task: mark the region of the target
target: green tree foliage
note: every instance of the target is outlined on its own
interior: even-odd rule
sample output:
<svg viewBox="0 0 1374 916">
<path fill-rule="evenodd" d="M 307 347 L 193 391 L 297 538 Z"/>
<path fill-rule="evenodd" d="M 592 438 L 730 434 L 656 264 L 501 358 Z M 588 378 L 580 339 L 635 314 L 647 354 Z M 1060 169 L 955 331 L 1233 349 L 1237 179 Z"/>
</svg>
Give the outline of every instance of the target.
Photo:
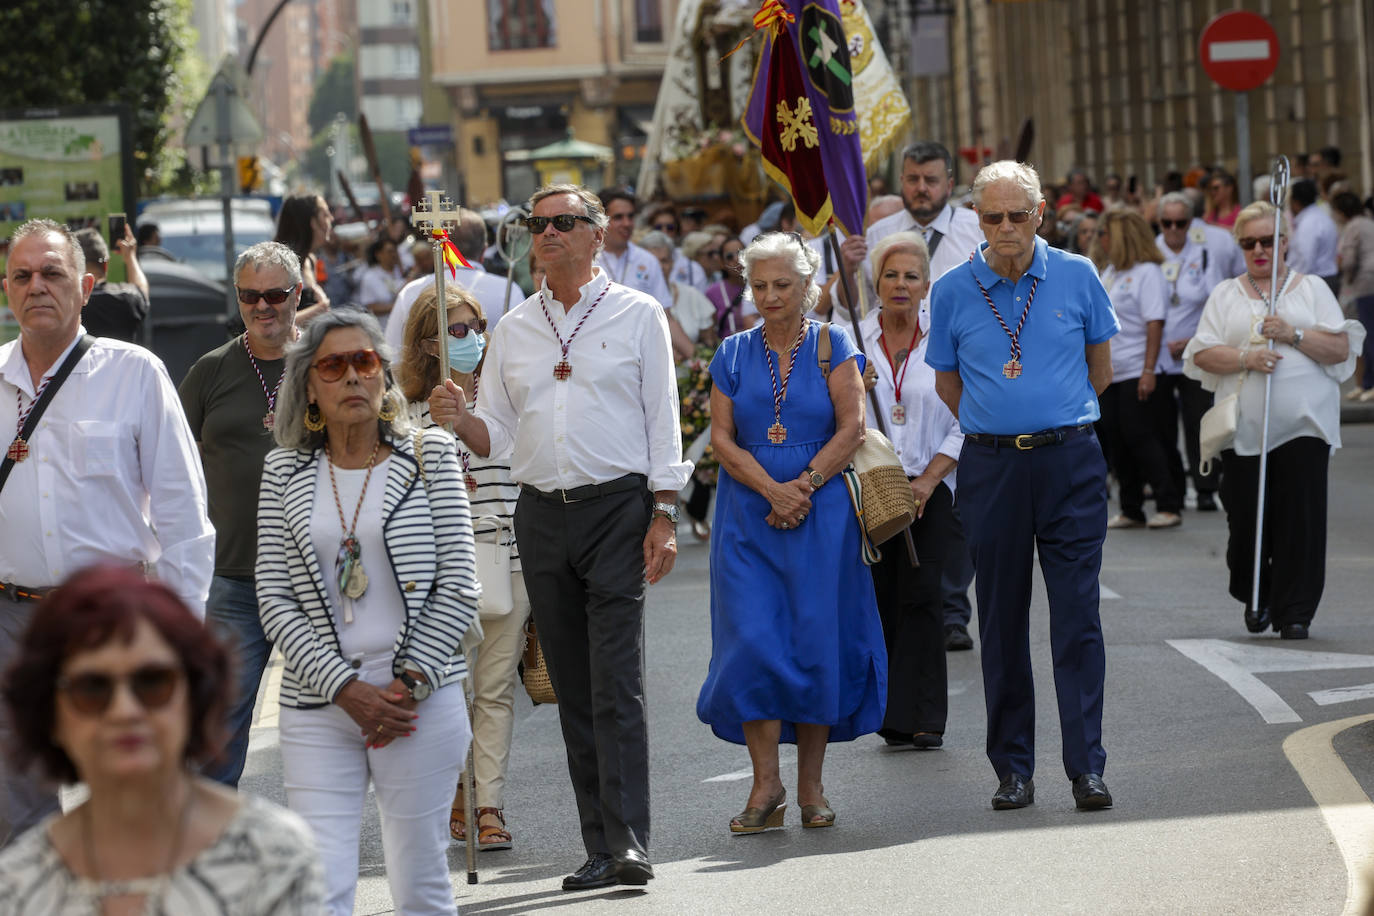
<svg viewBox="0 0 1374 916">
<path fill-rule="evenodd" d="M 334 57 L 316 82 L 308 113 L 308 121 L 312 135 L 316 135 L 330 126 L 338 114 L 343 114 L 350 122 L 357 119 L 357 99 L 355 85 L 355 68 L 352 54 L 345 53 Z"/>
<path fill-rule="evenodd" d="M 127 102 L 132 112 L 132 138 L 140 195 L 150 196 L 175 180 L 184 157 L 170 132 L 174 116 L 187 116 L 208 80 L 193 51 L 195 33 L 190 24 L 191 0 L 77 0 L 56 4 L 43 0 L 6 0 L 0 7 L 0 33 L 8 37 L 4 54 L 0 54 L 0 83 L 4 107 L 22 108 Z"/>
</svg>

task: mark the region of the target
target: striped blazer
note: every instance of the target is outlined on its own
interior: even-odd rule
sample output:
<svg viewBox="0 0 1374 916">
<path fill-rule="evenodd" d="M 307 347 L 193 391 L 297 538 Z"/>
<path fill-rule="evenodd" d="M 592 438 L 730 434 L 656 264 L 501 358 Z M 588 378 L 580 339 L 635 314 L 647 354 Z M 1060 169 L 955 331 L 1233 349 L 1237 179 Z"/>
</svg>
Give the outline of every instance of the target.
<svg viewBox="0 0 1374 916">
<path fill-rule="evenodd" d="M 407 666 L 422 673 L 436 689 L 464 678 L 467 665 L 459 650 L 461 638 L 476 618 L 480 587 L 477 581 L 470 510 L 452 437 L 428 433 L 423 440 L 423 458 L 428 488 L 418 471 L 411 438 L 390 438 L 393 452 L 386 481 L 382 519 L 365 519 L 363 523 L 381 524 L 390 565 L 405 602 L 405 625 L 396 640 L 391 670 L 397 675 Z M 256 590 L 264 633 L 281 651 L 286 662 L 279 701 L 282 706 L 305 709 L 328 705 L 357 672 L 341 654 L 333 607 L 329 603 L 321 566 L 311 539 L 310 526 L 321 449 L 309 451 L 278 447 L 266 456 L 259 497 Z"/>
</svg>

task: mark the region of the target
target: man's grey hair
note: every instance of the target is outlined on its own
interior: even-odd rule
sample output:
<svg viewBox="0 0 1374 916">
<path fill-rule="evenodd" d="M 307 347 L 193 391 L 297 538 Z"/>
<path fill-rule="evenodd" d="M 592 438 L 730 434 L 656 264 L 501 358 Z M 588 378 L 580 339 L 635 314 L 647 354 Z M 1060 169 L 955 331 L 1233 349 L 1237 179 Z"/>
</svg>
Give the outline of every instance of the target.
<svg viewBox="0 0 1374 916">
<path fill-rule="evenodd" d="M 302 282 L 300 261 L 293 250 L 284 244 L 276 241 L 265 241 L 254 244 L 242 252 L 235 261 L 233 272 L 234 282 L 237 287 L 242 272 L 246 269 L 258 271 L 270 267 L 277 267 L 283 270 L 288 278 L 288 285 L 293 288 Z"/>
<path fill-rule="evenodd" d="M 1040 177 L 1034 168 L 1029 165 L 1011 160 L 1000 160 L 983 167 L 977 174 L 971 188 L 971 197 L 975 207 L 981 206 L 982 195 L 989 186 L 997 182 L 1006 181 L 1012 182 L 1026 194 L 1032 206 L 1038 205 L 1043 199 Z"/>
<path fill-rule="evenodd" d="M 21 241 L 31 236 L 42 234 L 57 234 L 65 239 L 78 277 L 86 274 L 86 259 L 81 246 L 75 235 L 67 226 L 47 218 L 35 218 L 27 221 L 20 225 L 11 236 L 9 242 L 11 249 Z"/>
<path fill-rule="evenodd" d="M 663 232 L 656 229 L 645 234 L 638 242 L 640 247 L 657 252 L 666 252 L 670 254 L 674 253 L 676 247 L 669 236 Z"/>
<path fill-rule="evenodd" d="M 1180 191 L 1174 191 L 1163 195 L 1160 199 L 1158 213 L 1162 216 L 1164 209 L 1169 206 L 1174 205 L 1183 207 L 1190 217 L 1196 216 L 1195 206 L 1193 202 L 1187 195 Z"/>
<path fill-rule="evenodd" d="M 320 448 L 325 440 L 325 431 L 316 432 L 306 429 L 304 422 L 309 401 L 308 378 L 318 350 L 326 334 L 337 329 L 358 328 L 368 335 L 371 347 L 381 358 L 385 388 L 383 404 L 392 406 L 395 416 L 391 420 L 378 419 L 382 438 L 404 438 L 411 430 L 406 398 L 395 381 L 392 372 L 392 355 L 379 322 L 371 313 L 358 309 L 345 308 L 326 311 L 306 325 L 297 341 L 288 346 L 280 393 L 277 398 L 273 433 L 277 444 L 285 448 L 312 450 Z"/>
<path fill-rule="evenodd" d="M 815 282 L 815 277 L 820 265 L 820 254 L 804 243 L 797 234 L 786 232 L 768 232 L 757 237 L 739 254 L 743 271 L 746 297 L 752 298 L 751 278 L 754 265 L 762 260 L 782 260 L 805 287 L 802 314 L 812 311 L 819 299 L 820 289 Z"/>
<path fill-rule="evenodd" d="M 536 204 L 549 197 L 561 195 L 572 195 L 583 204 L 584 215 L 591 219 L 594 227 L 603 231 L 607 229 L 609 222 L 599 196 L 584 187 L 568 183 L 546 185 L 538 190 L 528 199 L 527 208 L 532 215 Z M 604 247 L 604 235 L 602 244 L 597 245 L 593 253 L 593 259 L 599 256 Z"/>
</svg>

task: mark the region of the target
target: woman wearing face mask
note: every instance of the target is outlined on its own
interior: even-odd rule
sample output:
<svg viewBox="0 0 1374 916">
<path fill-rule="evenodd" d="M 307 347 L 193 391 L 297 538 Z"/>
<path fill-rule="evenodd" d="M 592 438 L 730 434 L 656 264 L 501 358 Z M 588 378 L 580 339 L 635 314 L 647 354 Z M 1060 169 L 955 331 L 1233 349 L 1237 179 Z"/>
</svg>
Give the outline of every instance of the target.
<svg viewBox="0 0 1374 916">
<path fill-rule="evenodd" d="M 520 490 L 511 480 L 509 455 L 482 458 L 470 453 L 460 440 L 457 444 L 476 532 L 486 538 L 492 526 L 488 516 L 497 516 L 503 524 L 498 537 L 510 546 L 512 608 L 508 614 L 481 617 L 483 636 L 473 669 L 472 725 L 479 849 L 510 849 L 512 840 L 503 817 L 503 793 L 514 719 L 513 711 L 518 663 L 524 643 L 524 626 L 530 612 L 513 533 L 513 514 Z M 452 381 L 476 398 L 480 385 L 479 372 L 486 342 L 486 323 L 479 303 L 463 290 L 451 286 L 446 289 L 448 333 L 439 334 L 436 290 L 431 286 L 418 297 L 407 319 L 398 380 L 410 405 L 412 420 L 425 427 L 433 426 L 426 397 L 440 383 L 439 345 L 447 348 Z M 466 840 L 461 779 L 451 809 L 450 831 L 455 840 Z"/>
</svg>

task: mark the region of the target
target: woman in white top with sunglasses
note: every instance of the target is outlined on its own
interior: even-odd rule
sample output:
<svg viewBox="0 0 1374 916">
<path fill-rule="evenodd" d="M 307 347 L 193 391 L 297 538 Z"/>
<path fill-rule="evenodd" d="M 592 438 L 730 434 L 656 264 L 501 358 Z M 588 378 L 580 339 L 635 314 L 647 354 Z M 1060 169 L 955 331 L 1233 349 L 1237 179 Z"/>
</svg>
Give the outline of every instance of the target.
<svg viewBox="0 0 1374 916">
<path fill-rule="evenodd" d="M 1288 219 L 1283 214 L 1278 247 L 1274 247 L 1275 207 L 1258 201 L 1242 209 L 1233 232 L 1245 255 L 1246 274 L 1217 285 L 1206 303 L 1196 332 L 1184 352 L 1184 372 L 1215 393 L 1218 404 L 1238 393 L 1234 440 L 1221 451 L 1223 469 L 1221 493 L 1229 528 L 1227 556 L 1230 595 L 1246 605 L 1244 619 L 1249 632 L 1261 632 L 1270 626 L 1285 639 L 1305 639 L 1324 588 L 1328 464 L 1331 450 L 1340 446 L 1339 384 L 1352 373 L 1366 333 L 1358 321 L 1345 319 L 1336 299 L 1323 279 L 1291 270 L 1286 262 L 1289 244 Z M 1273 376 L 1269 386 L 1265 531 L 1258 606 L 1251 606 L 1262 424 L 1265 418 L 1266 376 Z M 1278 290 L 1276 314 L 1269 316 L 1269 299 L 1274 285 Z"/>
</svg>

